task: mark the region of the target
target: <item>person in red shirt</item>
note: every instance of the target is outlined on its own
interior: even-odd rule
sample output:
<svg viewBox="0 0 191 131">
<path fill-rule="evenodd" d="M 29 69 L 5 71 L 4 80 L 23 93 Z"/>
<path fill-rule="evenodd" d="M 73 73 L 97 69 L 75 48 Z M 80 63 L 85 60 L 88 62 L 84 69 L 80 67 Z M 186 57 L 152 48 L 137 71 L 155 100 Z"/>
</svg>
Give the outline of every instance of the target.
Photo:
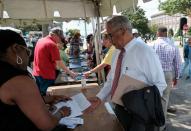
<svg viewBox="0 0 191 131">
<path fill-rule="evenodd" d="M 61 43 L 64 39 L 63 32 L 60 28 L 56 27 L 55 27 L 51 29 L 49 35 L 43 38 L 39 39 L 36 45 L 34 53 L 33 73 L 36 79 L 36 82 L 40 90 L 41 94 L 42 95 L 46 95 L 47 88 L 52 85 L 53 85 L 56 79 L 56 69 L 57 67 L 62 69 L 72 76 L 73 77 L 75 77 L 77 74 L 69 70 L 63 63 L 60 57 L 60 55 L 58 47 L 58 43 Z"/>
</svg>

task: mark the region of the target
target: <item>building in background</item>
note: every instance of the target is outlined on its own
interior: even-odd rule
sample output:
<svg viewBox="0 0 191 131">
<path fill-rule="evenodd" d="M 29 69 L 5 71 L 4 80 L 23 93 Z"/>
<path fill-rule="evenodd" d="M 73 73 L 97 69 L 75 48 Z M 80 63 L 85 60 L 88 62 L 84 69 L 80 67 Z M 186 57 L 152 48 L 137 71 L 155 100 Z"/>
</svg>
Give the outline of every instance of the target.
<svg viewBox="0 0 191 131">
<path fill-rule="evenodd" d="M 179 28 L 180 20 L 181 17 L 186 17 L 187 19 L 187 23 L 190 28 L 191 24 L 191 18 L 183 15 L 184 14 L 179 14 L 171 15 L 173 16 L 168 15 L 162 11 L 162 12 L 157 13 L 151 16 L 150 24 L 151 26 L 155 25 L 160 26 L 165 26 L 169 29 L 173 29 L 174 33 L 175 31 L 176 33 Z"/>
</svg>

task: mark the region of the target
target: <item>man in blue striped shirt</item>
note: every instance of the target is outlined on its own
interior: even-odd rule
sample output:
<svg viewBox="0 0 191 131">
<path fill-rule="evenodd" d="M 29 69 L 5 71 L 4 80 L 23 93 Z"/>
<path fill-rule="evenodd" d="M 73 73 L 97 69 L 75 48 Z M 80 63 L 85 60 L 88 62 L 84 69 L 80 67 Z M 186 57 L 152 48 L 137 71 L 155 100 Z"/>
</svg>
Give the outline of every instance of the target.
<svg viewBox="0 0 191 131">
<path fill-rule="evenodd" d="M 180 73 L 181 59 L 180 54 L 178 48 L 168 42 L 167 32 L 167 28 L 165 27 L 159 27 L 157 32 L 158 38 L 154 43 L 154 45 L 153 47 L 156 53 L 158 54 L 160 61 L 161 62 L 165 77 L 167 85 L 167 87 L 163 92 L 163 99 L 164 99 L 163 104 L 163 108 L 166 118 L 168 104 L 169 102 L 169 97 L 171 88 L 177 84 L 177 80 L 179 79 Z"/>
</svg>

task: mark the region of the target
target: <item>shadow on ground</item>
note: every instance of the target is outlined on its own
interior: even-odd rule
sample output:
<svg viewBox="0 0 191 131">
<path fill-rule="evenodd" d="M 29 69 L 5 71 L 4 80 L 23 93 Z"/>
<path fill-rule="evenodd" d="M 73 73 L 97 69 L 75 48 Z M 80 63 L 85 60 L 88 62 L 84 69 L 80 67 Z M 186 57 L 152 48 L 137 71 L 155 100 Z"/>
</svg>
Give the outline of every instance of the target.
<svg viewBox="0 0 191 131">
<path fill-rule="evenodd" d="M 191 131 L 191 79 L 187 80 L 184 79 L 186 78 L 181 78 L 183 79 L 180 79 L 177 85 L 174 89 L 172 89 L 170 98 L 170 102 L 173 107 L 177 108 L 177 112 L 173 114 L 172 113 L 168 113 L 167 127 L 167 131 Z"/>
</svg>

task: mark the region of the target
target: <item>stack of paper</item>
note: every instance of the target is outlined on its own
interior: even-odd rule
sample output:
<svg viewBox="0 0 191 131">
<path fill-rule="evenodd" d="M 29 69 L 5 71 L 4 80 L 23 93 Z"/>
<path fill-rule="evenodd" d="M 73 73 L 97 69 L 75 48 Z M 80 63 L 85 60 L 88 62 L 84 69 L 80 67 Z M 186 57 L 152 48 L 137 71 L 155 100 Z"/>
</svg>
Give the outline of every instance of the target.
<svg viewBox="0 0 191 131">
<path fill-rule="evenodd" d="M 67 128 L 69 128 L 74 129 L 76 126 L 80 124 L 80 125 L 84 124 L 84 120 L 82 118 L 78 117 L 72 117 L 74 118 L 70 117 L 72 118 L 67 117 L 66 118 L 62 118 L 59 122 L 59 124 L 63 124 L 67 126 Z"/>
<path fill-rule="evenodd" d="M 58 103 L 54 105 L 56 108 L 56 110 L 52 113 L 54 114 L 60 109 L 65 106 L 70 107 L 71 109 L 71 114 L 67 117 L 62 118 L 59 122 L 60 124 L 64 124 L 65 125 L 69 128 L 75 128 L 78 124 L 82 124 L 84 123 L 83 119 L 78 116 L 80 116 L 84 113 L 81 112 L 88 108 L 91 104 L 90 103 L 85 96 L 81 93 L 78 94 L 73 96 L 72 95 L 72 100 L 66 102 L 62 102 L 64 101 Z"/>
</svg>

